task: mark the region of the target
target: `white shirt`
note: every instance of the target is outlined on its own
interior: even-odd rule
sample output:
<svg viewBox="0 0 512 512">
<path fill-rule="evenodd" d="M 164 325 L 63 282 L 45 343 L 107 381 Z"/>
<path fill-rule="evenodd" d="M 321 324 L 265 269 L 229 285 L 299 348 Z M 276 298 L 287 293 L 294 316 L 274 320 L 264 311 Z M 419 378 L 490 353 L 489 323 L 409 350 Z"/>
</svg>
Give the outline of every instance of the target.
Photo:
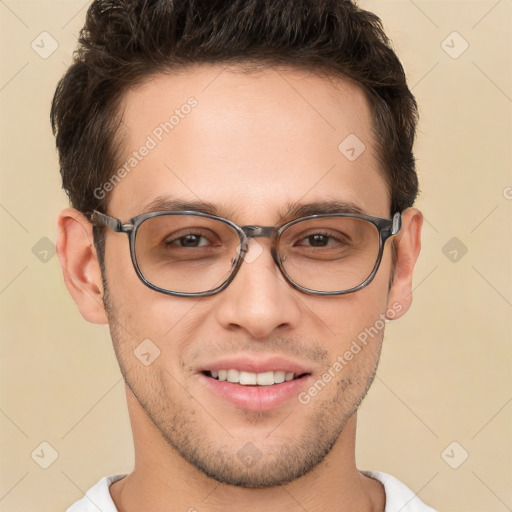
<svg viewBox="0 0 512 512">
<path fill-rule="evenodd" d="M 362 471 L 363 474 L 381 482 L 384 487 L 386 496 L 386 503 L 384 512 L 436 512 L 434 509 L 424 504 L 411 490 L 398 480 L 392 476 L 383 472 L 371 471 Z M 68 508 L 66 512 L 118 512 L 109 492 L 110 485 L 127 475 L 117 474 L 103 478 L 85 494 L 83 498 Z"/>
</svg>

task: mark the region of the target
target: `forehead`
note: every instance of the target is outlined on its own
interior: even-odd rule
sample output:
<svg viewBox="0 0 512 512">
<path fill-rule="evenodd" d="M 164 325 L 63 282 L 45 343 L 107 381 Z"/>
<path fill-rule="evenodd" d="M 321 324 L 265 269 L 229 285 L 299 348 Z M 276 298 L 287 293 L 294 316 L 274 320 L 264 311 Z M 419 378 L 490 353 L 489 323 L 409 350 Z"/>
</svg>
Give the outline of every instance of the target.
<svg viewBox="0 0 512 512">
<path fill-rule="evenodd" d="M 167 196 L 183 201 L 212 203 L 225 216 L 240 222 L 272 222 L 285 204 L 303 202 L 340 201 L 352 204 L 368 214 L 384 216 L 389 215 L 389 193 L 376 157 L 369 104 L 362 90 L 348 81 L 322 78 L 302 70 L 278 68 L 269 68 L 251 72 L 219 65 L 202 65 L 172 74 L 155 76 L 127 93 L 122 102 L 122 127 L 119 134 L 120 145 L 117 174 L 121 175 L 110 194 L 109 212 L 121 218 L 128 218 L 144 212 L 148 205 Z"/>
</svg>

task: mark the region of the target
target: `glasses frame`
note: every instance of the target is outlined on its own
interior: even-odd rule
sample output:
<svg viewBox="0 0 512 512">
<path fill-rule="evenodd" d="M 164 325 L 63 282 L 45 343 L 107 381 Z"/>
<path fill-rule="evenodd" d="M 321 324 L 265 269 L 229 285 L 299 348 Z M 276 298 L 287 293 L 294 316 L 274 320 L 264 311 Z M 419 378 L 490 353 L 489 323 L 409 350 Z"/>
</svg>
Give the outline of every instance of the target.
<svg viewBox="0 0 512 512">
<path fill-rule="evenodd" d="M 318 214 L 295 219 L 277 227 L 273 226 L 248 225 L 240 226 L 228 219 L 196 211 L 159 211 L 140 214 L 132 218 L 128 223 L 124 223 L 119 219 L 94 210 L 89 221 L 95 225 L 107 227 L 117 233 L 125 233 L 129 239 L 131 260 L 138 276 L 145 285 L 154 290 L 168 295 L 182 297 L 203 297 L 213 295 L 223 290 L 232 282 L 239 270 L 248 248 L 248 243 L 251 238 L 266 237 L 272 239 L 271 254 L 274 261 L 289 284 L 296 289 L 308 294 L 327 296 L 342 295 L 352 293 L 365 287 L 372 281 L 381 263 L 385 242 L 391 237 L 399 233 L 402 223 L 401 212 L 397 212 L 390 218 L 384 218 L 352 213 Z M 238 234 L 240 242 L 240 251 L 235 265 L 230 276 L 217 288 L 203 292 L 180 292 L 168 290 L 157 286 L 148 281 L 140 269 L 137 261 L 135 249 L 135 241 L 137 232 L 142 223 L 151 218 L 171 215 L 191 215 L 219 221 L 229 226 Z M 373 269 L 366 279 L 358 286 L 346 290 L 334 291 L 319 291 L 306 288 L 294 282 L 287 274 L 277 249 L 281 235 L 287 228 L 300 222 L 320 218 L 333 218 L 335 217 L 345 217 L 359 219 L 370 222 L 377 228 L 379 235 L 379 252 Z"/>
</svg>

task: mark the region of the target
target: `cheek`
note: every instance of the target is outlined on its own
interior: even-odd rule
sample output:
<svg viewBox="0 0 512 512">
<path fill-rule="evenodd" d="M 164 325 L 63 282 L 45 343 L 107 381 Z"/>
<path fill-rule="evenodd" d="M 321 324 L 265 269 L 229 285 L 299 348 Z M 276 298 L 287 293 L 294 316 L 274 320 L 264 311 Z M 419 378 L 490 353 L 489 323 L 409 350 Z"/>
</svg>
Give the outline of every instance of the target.
<svg viewBox="0 0 512 512">
<path fill-rule="evenodd" d="M 105 242 L 105 274 L 110 293 L 116 298 L 116 303 L 120 303 L 131 297 L 136 290 L 140 282 L 131 259 L 129 242 L 127 236 L 121 233 L 108 233 Z"/>
<path fill-rule="evenodd" d="M 110 241 L 106 251 L 105 268 L 106 285 L 108 292 L 108 311 L 113 341 L 117 352 L 128 363 L 140 352 L 146 354 L 149 350 L 152 359 L 158 353 L 158 363 L 155 359 L 155 366 L 160 366 L 164 360 L 166 367 L 178 365 L 180 350 L 190 337 L 190 320 L 198 315 L 196 307 L 199 299 L 186 299 L 164 295 L 149 288 L 140 280 L 136 273 L 130 257 L 128 241 L 119 236 L 120 240 Z"/>
<path fill-rule="evenodd" d="M 386 312 L 388 291 L 388 276 L 384 276 L 379 279 L 376 278 L 366 287 L 353 293 L 336 297 L 311 297 L 308 302 L 308 310 L 311 314 L 311 318 L 316 319 L 318 326 L 331 342 L 342 346 L 372 325 Z"/>
<path fill-rule="evenodd" d="M 311 318 L 316 318 L 316 326 L 323 334 L 322 343 L 329 353 L 330 366 L 325 368 L 323 372 L 327 372 L 338 381 L 339 385 L 357 389 L 366 385 L 367 378 L 372 375 L 380 354 L 381 346 L 386 322 L 389 270 L 390 261 L 384 260 L 381 268 L 371 283 L 359 291 L 343 296 L 328 298 L 322 297 L 310 299 L 308 303 L 308 309 L 311 313 Z"/>
</svg>

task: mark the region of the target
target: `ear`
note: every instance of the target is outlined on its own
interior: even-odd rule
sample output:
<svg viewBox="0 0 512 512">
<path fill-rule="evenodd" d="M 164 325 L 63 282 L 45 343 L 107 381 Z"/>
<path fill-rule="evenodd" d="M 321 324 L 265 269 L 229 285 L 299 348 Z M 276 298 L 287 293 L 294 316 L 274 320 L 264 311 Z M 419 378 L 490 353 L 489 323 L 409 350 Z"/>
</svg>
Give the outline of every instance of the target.
<svg viewBox="0 0 512 512">
<path fill-rule="evenodd" d="M 93 241 L 92 225 L 84 215 L 75 209 L 67 208 L 61 212 L 58 219 L 57 253 L 61 265 L 66 286 L 78 307 L 81 314 L 89 322 L 100 324 L 108 323 L 108 319 L 103 302 L 103 288 L 100 268 L 95 247 Z"/>
<path fill-rule="evenodd" d="M 417 260 L 421 247 L 421 230 L 423 222 L 423 217 L 420 211 L 414 208 L 408 208 L 402 214 L 402 226 L 399 234 L 395 237 L 396 251 L 396 261 L 393 280 L 388 297 L 388 311 L 391 310 L 395 312 L 394 319 L 401 317 L 410 307 L 412 300 L 412 283 L 414 266 Z"/>
</svg>

